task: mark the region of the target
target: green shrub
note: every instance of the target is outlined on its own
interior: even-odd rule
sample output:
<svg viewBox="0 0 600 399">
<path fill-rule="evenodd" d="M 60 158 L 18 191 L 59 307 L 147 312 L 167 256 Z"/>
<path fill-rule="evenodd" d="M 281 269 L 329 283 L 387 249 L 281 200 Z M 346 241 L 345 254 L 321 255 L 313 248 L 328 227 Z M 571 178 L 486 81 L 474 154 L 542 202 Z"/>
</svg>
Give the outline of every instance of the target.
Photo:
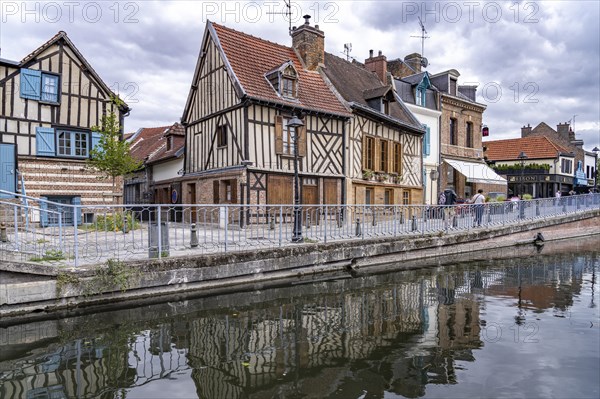
<svg viewBox="0 0 600 399">
<path fill-rule="evenodd" d="M 523 194 L 522 197 L 523 200 L 529 200 L 533 199 L 533 196 L 530 194 Z"/>
<path fill-rule="evenodd" d="M 63 252 L 59 250 L 47 250 L 42 257 L 34 257 L 30 258 L 30 261 L 38 262 L 49 261 L 55 261 L 62 260 L 66 259 L 66 258 Z"/>
<path fill-rule="evenodd" d="M 91 227 L 96 230 L 107 231 L 123 231 L 125 226 L 127 226 L 127 230 L 135 230 L 140 228 L 140 223 L 135 218 L 133 212 L 123 212 L 121 213 L 109 214 L 105 214 L 97 215 L 95 223 Z"/>
</svg>

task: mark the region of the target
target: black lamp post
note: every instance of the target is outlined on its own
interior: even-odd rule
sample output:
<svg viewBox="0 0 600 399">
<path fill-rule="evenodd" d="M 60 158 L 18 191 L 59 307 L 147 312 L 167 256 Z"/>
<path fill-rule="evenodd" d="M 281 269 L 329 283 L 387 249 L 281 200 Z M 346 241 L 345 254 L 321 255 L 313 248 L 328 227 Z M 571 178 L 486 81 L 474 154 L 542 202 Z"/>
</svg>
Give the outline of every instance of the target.
<svg viewBox="0 0 600 399">
<path fill-rule="evenodd" d="M 301 219 L 301 208 L 299 191 L 300 191 L 298 164 L 298 128 L 304 126 L 304 124 L 295 114 L 287 124 L 288 129 L 294 128 L 293 140 L 294 146 L 294 225 L 292 238 L 292 242 L 297 243 L 303 242 Z"/>
<path fill-rule="evenodd" d="M 598 152 L 600 152 L 600 148 L 596 147 L 595 146 L 592 150 L 593 153 L 594 151 L 595 157 L 594 170 L 595 172 L 593 178 L 594 176 L 594 193 L 596 192 L 597 186 L 598 174 L 599 176 L 598 169 Z"/>
</svg>

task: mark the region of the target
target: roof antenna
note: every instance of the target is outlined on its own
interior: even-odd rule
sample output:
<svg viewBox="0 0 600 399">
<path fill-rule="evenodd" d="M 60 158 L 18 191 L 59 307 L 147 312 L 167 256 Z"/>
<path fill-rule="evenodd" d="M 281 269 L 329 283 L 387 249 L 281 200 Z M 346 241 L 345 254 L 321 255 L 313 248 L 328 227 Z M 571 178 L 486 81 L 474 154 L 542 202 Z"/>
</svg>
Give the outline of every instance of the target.
<svg viewBox="0 0 600 399">
<path fill-rule="evenodd" d="M 344 46 L 344 52 L 342 52 L 346 55 L 347 61 L 350 61 L 350 58 L 352 58 L 350 55 L 351 50 L 352 52 L 352 43 L 345 43 Z"/>
<path fill-rule="evenodd" d="M 417 38 L 421 38 L 422 45 L 421 56 L 424 57 L 424 40 L 431 37 L 425 35 L 429 32 L 427 32 L 422 21 L 420 17 L 418 15 L 419 24 L 420 22 L 421 32 L 421 36 L 411 36 L 409 37 Z"/>
<path fill-rule="evenodd" d="M 292 17 L 291 4 L 291 0 L 284 0 L 284 3 L 286 7 L 286 10 L 282 12 L 267 12 L 267 14 L 276 15 L 284 15 L 287 17 L 289 24 L 289 34 L 291 37 L 292 33 L 292 20 L 291 15 Z"/>
</svg>

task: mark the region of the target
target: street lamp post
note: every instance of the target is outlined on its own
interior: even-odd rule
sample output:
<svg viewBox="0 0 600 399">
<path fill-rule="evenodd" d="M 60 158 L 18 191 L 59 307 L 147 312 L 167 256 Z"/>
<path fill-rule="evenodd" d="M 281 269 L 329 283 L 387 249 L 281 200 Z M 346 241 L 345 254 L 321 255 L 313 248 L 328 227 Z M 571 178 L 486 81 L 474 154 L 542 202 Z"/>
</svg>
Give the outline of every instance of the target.
<svg viewBox="0 0 600 399">
<path fill-rule="evenodd" d="M 294 130 L 293 138 L 294 148 L 294 225 L 292 238 L 292 242 L 297 243 L 303 242 L 301 219 L 301 211 L 300 196 L 299 194 L 300 188 L 298 166 L 298 128 L 304 126 L 304 123 L 298 117 L 294 115 L 291 120 L 287 123 L 288 129 L 293 128 Z"/>
<path fill-rule="evenodd" d="M 523 189 L 524 173 L 525 161 L 527 158 L 527 156 L 522 150 L 518 156 L 519 161 L 520 159 L 521 166 L 521 170 L 520 189 L 519 189 L 521 197 L 520 196 L 519 207 L 519 217 L 524 220 L 524 204 L 523 200 L 524 200 L 523 196 L 524 194 Z"/>
</svg>

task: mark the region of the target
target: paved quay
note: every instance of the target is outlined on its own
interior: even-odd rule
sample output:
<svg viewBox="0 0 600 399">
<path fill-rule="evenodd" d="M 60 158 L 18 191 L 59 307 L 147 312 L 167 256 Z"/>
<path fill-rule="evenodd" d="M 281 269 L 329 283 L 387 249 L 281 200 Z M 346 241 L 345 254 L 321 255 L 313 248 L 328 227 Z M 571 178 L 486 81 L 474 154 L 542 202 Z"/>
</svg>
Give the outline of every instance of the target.
<svg viewBox="0 0 600 399">
<path fill-rule="evenodd" d="M 86 291 L 83 282 L 94 280 L 99 265 L 91 265 L 74 268 L 58 268 L 52 265 L 35 264 L 20 262 L 2 262 L 0 268 L 5 271 L 55 276 L 54 279 L 10 284 L 0 283 L 0 317 L 32 314 L 34 312 L 50 312 L 78 308 L 126 306 L 139 300 L 164 300 L 170 296 L 201 295 L 229 290 L 242 290 L 257 284 L 301 283 L 304 279 L 343 273 L 355 274 L 379 267 L 394 267 L 400 269 L 425 267 L 440 264 L 442 259 L 461 254 L 476 253 L 483 257 L 499 251 L 512 251 L 515 246 L 526 246 L 533 250 L 533 239 L 540 232 L 547 242 L 576 237 L 598 237 L 600 244 L 600 210 L 589 211 L 526 223 L 443 234 L 434 234 L 417 237 L 386 237 L 323 243 L 305 243 L 281 248 L 175 257 L 151 260 L 132 260 L 123 263 L 131 273 L 125 288 L 114 285 L 92 295 Z"/>
</svg>

